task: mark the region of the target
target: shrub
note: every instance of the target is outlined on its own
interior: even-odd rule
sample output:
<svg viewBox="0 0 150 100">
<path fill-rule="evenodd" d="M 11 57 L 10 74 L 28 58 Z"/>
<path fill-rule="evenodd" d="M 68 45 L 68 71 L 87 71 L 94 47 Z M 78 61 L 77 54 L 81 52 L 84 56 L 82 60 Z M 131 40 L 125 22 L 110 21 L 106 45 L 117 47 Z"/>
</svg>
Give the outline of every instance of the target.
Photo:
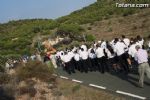
<svg viewBox="0 0 150 100">
<path fill-rule="evenodd" d="M 92 30 L 92 27 L 88 27 L 88 30 Z"/>
<path fill-rule="evenodd" d="M 51 80 L 52 76 L 53 71 L 54 73 L 54 68 L 51 63 L 50 66 L 52 67 L 49 67 L 45 64 L 41 62 L 37 61 L 31 61 L 27 63 L 26 66 L 18 66 L 17 71 L 16 69 L 16 74 L 18 78 L 20 81 L 23 80 L 24 80 L 35 77 L 36 78 L 42 81 L 43 81 L 47 82 Z"/>
<path fill-rule="evenodd" d="M 32 86 L 22 86 L 24 87 L 20 87 L 19 90 L 19 94 L 21 95 L 28 94 L 32 97 L 34 97 L 37 92 L 35 88 Z"/>
<path fill-rule="evenodd" d="M 4 73 L 0 73 L 0 84 L 5 84 L 9 83 L 11 78 L 10 75 Z"/>
<path fill-rule="evenodd" d="M 78 91 L 81 87 L 80 85 L 76 85 L 72 87 L 72 92 L 74 92 Z"/>
<path fill-rule="evenodd" d="M 57 33 L 58 35 L 66 37 L 67 36 L 68 36 L 73 39 L 77 36 L 80 35 L 81 32 L 85 30 L 78 24 L 61 24 L 58 28 Z"/>
<path fill-rule="evenodd" d="M 91 42 L 95 40 L 95 36 L 91 34 L 87 34 L 86 37 L 86 41 L 87 41 Z"/>
</svg>

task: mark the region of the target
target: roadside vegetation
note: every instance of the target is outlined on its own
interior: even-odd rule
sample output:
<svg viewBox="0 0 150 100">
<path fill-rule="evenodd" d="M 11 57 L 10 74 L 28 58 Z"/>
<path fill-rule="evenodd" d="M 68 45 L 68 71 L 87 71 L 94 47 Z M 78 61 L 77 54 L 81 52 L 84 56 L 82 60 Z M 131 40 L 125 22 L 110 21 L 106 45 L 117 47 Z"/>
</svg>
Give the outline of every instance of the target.
<svg viewBox="0 0 150 100">
<path fill-rule="evenodd" d="M 92 37 L 97 36 L 93 33 L 93 30 L 100 32 L 99 30 L 95 29 L 95 26 L 92 26 L 99 23 L 104 20 L 108 20 L 108 21 L 113 18 L 116 18 L 121 17 L 126 18 L 126 17 L 134 14 L 138 14 L 140 12 L 144 12 L 144 10 L 149 10 L 149 8 L 118 8 L 116 7 L 116 1 L 114 0 L 96 0 L 98 1 L 94 3 L 87 7 L 82 8 L 84 9 L 78 10 L 73 12 L 69 15 L 61 17 L 55 20 L 47 19 L 29 19 L 7 22 L 9 23 L 0 24 L 0 56 L 8 55 L 12 54 L 17 55 L 27 54 L 31 54 L 34 48 L 34 41 L 37 42 L 39 41 L 39 36 L 41 39 L 43 35 L 49 37 L 54 36 L 54 37 L 59 35 L 65 37 L 66 35 L 73 39 L 81 40 L 82 39 L 83 41 L 83 33 L 87 34 L 87 32 L 90 36 L 88 34 L 87 37 L 89 41 L 96 39 Z M 119 0 L 117 2 L 136 3 L 150 3 L 148 0 L 136 0 L 132 1 L 128 0 Z M 103 26 L 109 28 L 104 32 L 108 33 L 111 33 L 116 34 L 113 27 L 111 27 L 111 21 L 109 27 L 104 24 L 98 25 L 99 26 Z M 138 23 L 142 25 L 140 29 L 145 26 L 145 21 L 147 24 L 148 19 L 144 19 L 142 20 L 146 20 L 142 23 L 144 24 Z M 133 26 L 133 30 L 137 30 L 139 27 L 135 25 L 131 25 Z M 144 18 L 149 15 L 148 11 L 147 14 L 146 14 L 140 17 Z M 129 19 L 125 19 L 127 23 Z M 91 26 L 86 27 L 89 23 L 90 25 Z M 121 29 L 125 26 L 120 26 Z M 122 22 L 120 18 L 120 23 Z M 145 33 L 143 34 L 147 34 L 149 33 Z M 90 35 L 94 34 L 94 36 Z M 102 29 L 104 28 L 99 28 Z"/>
<path fill-rule="evenodd" d="M 137 35 L 141 35 L 141 36 L 146 38 L 150 33 L 150 8 L 116 8 L 116 1 L 122 3 L 120 2 L 131 3 L 146 3 L 150 4 L 150 0 L 96 0 L 98 1 L 80 10 L 75 11 L 68 15 L 59 18 L 54 20 L 50 19 L 29 19 L 14 21 L 10 21 L 7 23 L 0 24 L 0 93 L 0 100 L 26 100 L 30 99 L 38 100 L 36 99 L 44 100 L 50 98 L 53 100 L 57 100 L 61 99 L 66 100 L 124 100 L 125 98 L 102 91 L 97 90 L 84 86 L 65 80 L 60 79 L 53 76 L 52 75 L 54 71 L 53 67 L 49 67 L 43 63 L 35 61 L 36 62 L 28 62 L 25 66 L 21 64 L 14 70 L 13 74 L 9 74 L 5 72 L 5 62 L 10 58 L 15 59 L 19 58 L 23 55 L 30 55 L 36 51 L 38 47 L 38 43 L 44 41 L 45 37 L 48 38 L 56 38 L 57 36 L 66 38 L 70 41 L 64 41 L 56 45 L 55 46 L 57 50 L 66 48 L 67 47 L 71 47 L 76 46 L 80 44 L 84 41 L 86 41 L 87 45 L 96 40 L 105 39 L 109 40 L 115 37 L 118 37 L 124 34 L 130 37 Z"/>
</svg>

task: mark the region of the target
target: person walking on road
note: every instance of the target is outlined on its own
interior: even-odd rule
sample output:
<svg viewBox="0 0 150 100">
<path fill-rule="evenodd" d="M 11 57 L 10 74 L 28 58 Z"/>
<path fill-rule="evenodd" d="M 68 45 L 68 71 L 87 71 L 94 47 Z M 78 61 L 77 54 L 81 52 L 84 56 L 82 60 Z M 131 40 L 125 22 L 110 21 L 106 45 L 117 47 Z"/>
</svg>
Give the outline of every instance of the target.
<svg viewBox="0 0 150 100">
<path fill-rule="evenodd" d="M 139 64 L 138 67 L 139 77 L 140 75 L 139 79 L 139 83 L 140 87 L 144 87 L 144 75 L 146 72 L 147 77 L 150 78 L 150 68 L 148 62 L 148 55 L 147 51 L 139 47 L 141 46 L 138 45 L 134 48 L 136 48 L 137 52 L 135 55 L 135 59 L 138 63 Z"/>
</svg>

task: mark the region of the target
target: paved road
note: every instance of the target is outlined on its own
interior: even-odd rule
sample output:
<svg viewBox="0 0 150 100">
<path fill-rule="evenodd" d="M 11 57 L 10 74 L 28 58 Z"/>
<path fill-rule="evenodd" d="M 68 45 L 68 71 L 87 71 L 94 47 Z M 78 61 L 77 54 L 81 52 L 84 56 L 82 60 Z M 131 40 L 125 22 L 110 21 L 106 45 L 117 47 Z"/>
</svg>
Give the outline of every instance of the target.
<svg viewBox="0 0 150 100">
<path fill-rule="evenodd" d="M 100 86 L 107 87 L 107 89 L 113 91 L 117 91 L 117 90 L 133 94 L 138 95 L 143 97 L 147 97 L 145 98 L 150 99 L 150 81 L 146 76 L 145 79 L 145 83 L 144 88 L 142 88 L 138 87 L 138 74 L 133 71 L 135 73 L 128 74 L 127 76 L 124 74 L 108 73 L 102 74 L 99 72 L 98 71 L 96 72 L 81 73 L 77 71 L 75 71 L 77 72 L 70 75 L 68 75 L 65 71 L 64 72 L 60 66 L 56 71 L 59 76 L 64 76 L 69 78 L 70 79 L 74 79 L 79 80 L 84 82 L 82 83 L 89 84 L 95 84 Z"/>
</svg>

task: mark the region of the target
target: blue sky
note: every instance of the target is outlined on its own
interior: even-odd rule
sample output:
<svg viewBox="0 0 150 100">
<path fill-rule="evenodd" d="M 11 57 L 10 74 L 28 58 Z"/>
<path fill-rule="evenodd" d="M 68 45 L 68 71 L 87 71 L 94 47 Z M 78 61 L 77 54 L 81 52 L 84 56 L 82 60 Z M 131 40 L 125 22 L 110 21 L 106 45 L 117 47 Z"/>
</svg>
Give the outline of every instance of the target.
<svg viewBox="0 0 150 100">
<path fill-rule="evenodd" d="M 38 18 L 45 18 L 54 19 L 62 16 L 67 15 L 72 12 L 76 10 L 80 9 L 93 3 L 97 1 L 95 0 L 0 0 L 0 23 L 2 23 L 7 22 L 11 20 L 25 19 Z"/>
</svg>

